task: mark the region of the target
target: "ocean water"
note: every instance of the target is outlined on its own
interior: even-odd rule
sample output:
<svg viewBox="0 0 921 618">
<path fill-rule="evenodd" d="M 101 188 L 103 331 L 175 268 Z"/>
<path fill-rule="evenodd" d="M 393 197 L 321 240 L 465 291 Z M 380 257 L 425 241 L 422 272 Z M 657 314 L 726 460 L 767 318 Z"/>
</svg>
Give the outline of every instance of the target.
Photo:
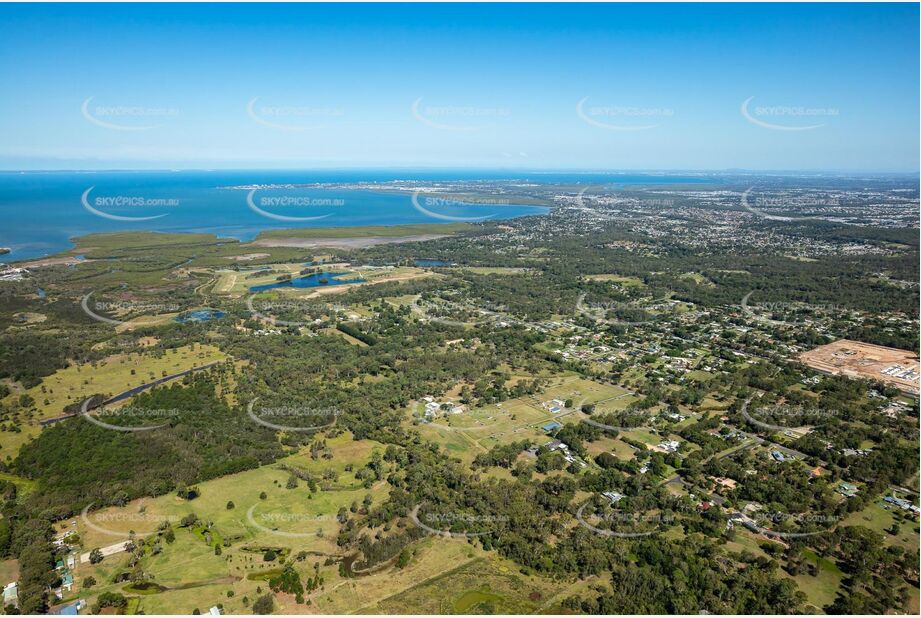
<svg viewBox="0 0 921 618">
<path fill-rule="evenodd" d="M 73 248 L 72 238 L 90 233 L 147 230 L 153 231 L 210 233 L 247 242 L 264 230 L 303 227 L 327 227 L 443 223 L 458 218 L 504 219 L 546 213 L 546 208 L 526 205 L 448 204 L 424 205 L 428 213 L 415 207 L 410 195 L 384 192 L 306 189 L 232 190 L 223 187 L 238 186 L 409 180 L 427 181 L 513 179 L 531 182 L 645 183 L 702 182 L 699 178 L 661 175 L 533 174 L 488 172 L 374 171 L 282 171 L 0 172 L 0 247 L 11 247 L 11 253 L 0 256 L 0 262 L 37 258 Z"/>
</svg>

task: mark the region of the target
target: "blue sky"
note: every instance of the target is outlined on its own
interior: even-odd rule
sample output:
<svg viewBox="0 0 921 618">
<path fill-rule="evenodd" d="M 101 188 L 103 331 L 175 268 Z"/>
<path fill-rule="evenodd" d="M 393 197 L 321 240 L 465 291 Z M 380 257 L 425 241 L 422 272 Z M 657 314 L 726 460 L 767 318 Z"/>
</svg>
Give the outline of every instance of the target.
<svg viewBox="0 0 921 618">
<path fill-rule="evenodd" d="M 919 17 L 917 4 L 493 5 L 208 5 L 3 5 L 0 16 L 0 169 L 432 167 L 552 169 L 696 169 L 918 171 L 919 161 Z"/>
</svg>

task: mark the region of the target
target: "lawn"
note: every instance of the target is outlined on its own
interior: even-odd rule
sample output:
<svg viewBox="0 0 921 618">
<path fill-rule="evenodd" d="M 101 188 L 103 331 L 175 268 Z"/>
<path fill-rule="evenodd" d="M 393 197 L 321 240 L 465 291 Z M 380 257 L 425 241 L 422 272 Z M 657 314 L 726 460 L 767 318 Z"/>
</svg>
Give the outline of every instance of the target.
<svg viewBox="0 0 921 618">
<path fill-rule="evenodd" d="M 592 442 L 584 442 L 584 446 L 592 458 L 604 452 L 610 452 L 619 459 L 625 461 L 629 461 L 635 458 L 636 452 L 633 448 L 619 439 L 607 437 L 603 437 Z"/>
<path fill-rule="evenodd" d="M 733 552 L 740 553 L 744 551 L 748 551 L 758 556 L 768 558 L 767 553 L 760 547 L 760 543 L 766 541 L 764 538 L 755 536 L 740 526 L 736 526 L 734 539 L 726 543 L 726 548 Z"/>
<path fill-rule="evenodd" d="M 806 595 L 809 603 L 819 609 L 821 609 L 835 601 L 842 579 L 844 575 L 833 561 L 819 556 L 810 550 L 804 550 L 803 554 L 805 562 L 813 564 L 818 567 L 817 575 L 813 577 L 807 573 L 803 573 L 793 578 L 799 587 Z"/>
<path fill-rule="evenodd" d="M 455 431 L 427 423 L 420 423 L 417 428 L 424 439 L 436 442 L 451 455 L 458 458 L 470 464 L 478 453 L 485 452 L 483 448 L 477 446 L 476 442 L 462 431 Z"/>
<path fill-rule="evenodd" d="M 654 434 L 649 431 L 642 429 L 632 429 L 629 431 L 623 432 L 623 435 L 630 438 L 644 443 L 648 446 L 657 445 L 667 439 L 672 439 L 676 437 L 667 438 L 663 435 Z"/>
<path fill-rule="evenodd" d="M 589 380 L 573 375 L 567 375 L 552 379 L 550 384 L 546 390 L 538 396 L 541 401 L 546 401 L 552 399 L 558 399 L 563 400 L 572 399 L 575 405 L 586 404 L 597 404 L 628 395 L 628 391 L 618 386 L 606 384 Z"/>
<path fill-rule="evenodd" d="M 899 545 L 913 554 L 917 554 L 919 550 L 919 523 L 906 517 L 900 524 L 900 531 L 898 535 L 892 535 L 887 531 L 895 521 L 894 512 L 906 513 L 897 507 L 888 505 L 879 499 L 872 502 L 860 512 L 852 513 L 842 522 L 842 526 L 853 526 L 860 525 L 880 533 L 886 545 Z"/>
<path fill-rule="evenodd" d="M 553 418 L 551 413 L 529 398 L 521 398 L 501 402 L 501 407 L 491 404 L 481 408 L 474 408 L 460 414 L 441 415 L 429 423 L 422 422 L 417 426 L 424 436 L 437 442 L 443 446 L 451 453 L 469 462 L 478 454 L 497 444 L 506 443 L 528 439 L 534 442 L 546 440 L 546 434 L 539 427 Z M 416 405 L 414 415 L 417 419 L 422 413 L 422 405 Z"/>
<path fill-rule="evenodd" d="M 6 481 L 11 482 L 17 487 L 17 496 L 19 497 L 31 493 L 37 487 L 37 482 L 5 472 L 0 472 L 0 481 Z"/>
<path fill-rule="evenodd" d="M 17 581 L 19 577 L 19 567 L 17 559 L 0 560 L 0 585 L 4 586 L 8 583 Z"/>
</svg>

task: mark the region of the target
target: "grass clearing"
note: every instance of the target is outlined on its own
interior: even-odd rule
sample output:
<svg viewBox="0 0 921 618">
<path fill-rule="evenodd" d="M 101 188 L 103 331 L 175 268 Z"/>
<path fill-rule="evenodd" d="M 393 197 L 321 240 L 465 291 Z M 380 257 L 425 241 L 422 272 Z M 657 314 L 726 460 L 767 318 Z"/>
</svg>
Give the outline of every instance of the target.
<svg viewBox="0 0 921 618">
<path fill-rule="evenodd" d="M 8 583 L 18 581 L 19 577 L 19 567 L 18 560 L 14 559 L 9 559 L 0 561 L 0 585 L 5 585 Z"/>
<path fill-rule="evenodd" d="M 522 575 L 513 563 L 478 550 L 472 550 L 467 554 L 473 557 L 463 563 L 394 594 L 372 606 L 364 606 L 358 613 L 414 614 L 524 614 L 537 613 L 546 602 L 545 595 L 553 596 L 562 588 L 570 586 L 541 578 Z"/>
<path fill-rule="evenodd" d="M 474 274 L 487 275 L 510 275 L 523 274 L 531 271 L 531 269 L 519 267 L 462 267 L 463 272 L 469 272 Z"/>
<path fill-rule="evenodd" d="M 634 459 L 636 455 L 636 451 L 630 446 L 618 438 L 603 437 L 592 442 L 583 442 L 584 446 L 592 458 L 605 452 L 609 452 L 622 461 L 630 461 Z"/>
<path fill-rule="evenodd" d="M 899 519 L 899 534 L 893 536 L 888 530 L 896 521 L 896 513 L 908 515 L 896 506 L 883 503 L 880 499 L 874 501 L 861 511 L 851 514 L 842 522 L 842 526 L 862 526 L 880 533 L 883 537 L 883 541 L 887 546 L 897 545 L 914 554 L 919 552 L 919 522 L 907 516 Z"/>
<path fill-rule="evenodd" d="M 586 403 L 595 403 L 603 410 L 621 409 L 627 406 L 632 396 L 622 388 L 584 379 L 575 375 L 554 376 L 545 391 L 537 395 L 518 398 L 469 410 L 460 414 L 439 415 L 431 423 L 419 422 L 418 428 L 425 438 L 433 440 L 464 461 L 472 462 L 476 455 L 497 445 L 526 440 L 536 444 L 543 444 L 549 439 L 542 426 L 552 421 L 562 424 L 580 421 L 588 416 L 575 409 L 566 409 L 554 415 L 543 404 L 553 399 L 567 400 L 572 398 L 574 407 Z M 422 404 L 416 404 L 410 409 L 414 419 L 422 419 Z M 620 453 L 626 454 L 623 448 L 630 448 L 621 443 L 618 447 Z"/>
<path fill-rule="evenodd" d="M 96 363 L 81 365 L 72 365 L 42 379 L 42 383 L 25 392 L 35 400 L 35 411 L 29 422 L 20 424 L 21 433 L 0 432 L 0 453 L 8 457 L 14 457 L 22 446 L 36 437 L 42 431 L 38 421 L 56 417 L 62 415 L 66 406 L 82 402 L 85 398 L 98 393 L 112 396 L 165 376 L 226 359 L 226 355 L 213 345 L 193 344 L 157 354 L 151 353 L 116 354 Z"/>
<path fill-rule="evenodd" d="M 166 588 L 140 594 L 139 609 L 149 614 L 177 613 L 188 614 L 196 607 L 202 610 L 222 602 L 227 613 L 250 613 L 241 600 L 245 596 L 254 601 L 257 587 L 267 588 L 261 574 L 280 566 L 280 560 L 265 562 L 263 552 L 270 547 L 287 557 L 305 551 L 309 559 L 294 563 L 303 576 L 312 575 L 312 563 L 343 556 L 335 541 L 340 527 L 335 515 L 342 506 L 347 509 L 354 503 L 361 504 L 366 495 L 372 496 L 372 504 L 379 504 L 389 494 L 389 486 L 381 481 L 366 489 L 354 476 L 383 445 L 370 440 L 356 441 L 347 433 L 325 440 L 332 457 L 313 459 L 307 448 L 280 461 L 320 478 L 328 469 L 336 473 L 325 481 L 318 481 L 322 489 L 311 495 L 306 481 L 300 480 L 296 488 L 286 488 L 290 473 L 274 464 L 197 484 L 201 496 L 189 502 L 170 494 L 141 500 L 89 514 L 88 519 L 95 527 L 77 516 L 77 528 L 82 539 L 83 551 L 110 545 L 127 538 L 132 529 L 140 538 L 152 534 L 162 521 L 174 522 L 176 541 L 171 544 L 160 542 L 161 553 L 144 557 L 142 565 L 158 585 Z M 127 584 L 109 584 L 114 576 L 126 569 L 127 554 L 121 553 L 106 557 L 99 565 L 80 564 L 75 571 L 77 581 L 92 574 L 102 585 L 80 593 L 92 604 L 90 596 L 108 590 L 137 595 L 122 588 Z M 191 512 L 212 525 L 213 544 L 224 544 L 218 556 L 199 531 L 178 527 L 175 522 Z M 277 606 L 291 613 L 304 613 L 312 606 L 298 605 L 284 595 L 277 595 Z M 323 577 L 331 584 L 339 580 L 337 564 L 323 565 Z M 225 596 L 228 590 L 235 592 L 232 597 Z"/>
<path fill-rule="evenodd" d="M 810 550 L 804 550 L 803 555 L 806 562 L 814 564 L 817 569 L 817 575 L 813 576 L 807 573 L 803 573 L 792 578 L 796 582 L 799 589 L 806 594 L 808 603 L 820 609 L 834 602 L 843 578 L 843 573 L 833 561 L 819 556 Z"/>
<path fill-rule="evenodd" d="M 593 275 L 587 275 L 586 279 L 594 281 L 610 282 L 619 284 L 625 287 L 646 287 L 642 280 L 636 277 L 625 276 L 616 274 L 595 274 Z"/>
</svg>

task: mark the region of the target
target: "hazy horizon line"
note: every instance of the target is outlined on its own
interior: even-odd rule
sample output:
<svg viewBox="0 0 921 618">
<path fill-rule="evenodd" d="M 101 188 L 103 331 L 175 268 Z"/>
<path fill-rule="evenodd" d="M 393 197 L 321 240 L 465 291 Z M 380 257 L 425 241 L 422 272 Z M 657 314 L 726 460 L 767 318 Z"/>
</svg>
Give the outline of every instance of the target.
<svg viewBox="0 0 921 618">
<path fill-rule="evenodd" d="M 685 173 L 706 174 L 772 174 L 781 175 L 804 174 L 871 175 L 909 175 L 921 177 L 921 169 L 905 170 L 895 170 L 823 169 L 819 168 L 791 169 L 715 168 L 607 168 L 555 167 L 492 167 L 470 166 L 376 165 L 305 167 L 191 167 L 173 168 L 169 167 L 103 168 L 0 168 L 0 174 L 51 173 L 129 173 L 152 172 L 174 173 L 187 172 L 264 172 L 269 171 L 288 172 L 375 171 L 442 171 L 465 172 L 506 172 L 544 174 L 563 173 L 598 174 L 616 174 L 621 173 L 644 174 Z"/>
</svg>

